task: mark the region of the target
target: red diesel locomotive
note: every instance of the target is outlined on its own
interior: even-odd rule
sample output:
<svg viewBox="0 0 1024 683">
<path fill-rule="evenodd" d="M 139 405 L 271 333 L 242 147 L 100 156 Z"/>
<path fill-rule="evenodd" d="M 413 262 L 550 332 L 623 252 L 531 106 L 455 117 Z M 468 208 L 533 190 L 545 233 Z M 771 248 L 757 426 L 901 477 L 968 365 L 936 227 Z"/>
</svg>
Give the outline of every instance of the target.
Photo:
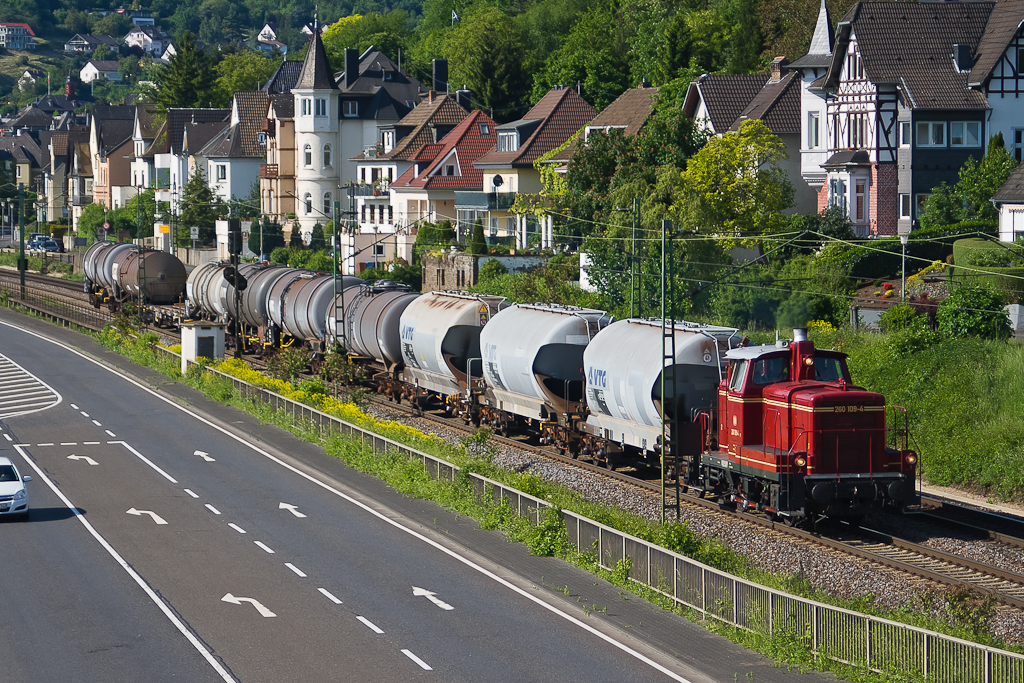
<svg viewBox="0 0 1024 683">
<path fill-rule="evenodd" d="M 704 449 L 700 457 L 699 472 L 689 471 L 696 487 L 709 494 L 735 502 L 739 509 L 756 509 L 787 523 L 819 515 L 857 520 L 866 513 L 888 507 L 900 509 L 919 500 L 915 487 L 916 454 L 907 448 L 908 431 L 905 411 L 897 407 L 888 410 L 901 417 L 899 427 L 887 429 L 887 410 L 883 396 L 852 385 L 844 353 L 819 349 L 798 329 L 793 342 L 729 349 L 727 374 L 719 386 L 714 431 L 710 413 L 703 414 Z"/>
</svg>

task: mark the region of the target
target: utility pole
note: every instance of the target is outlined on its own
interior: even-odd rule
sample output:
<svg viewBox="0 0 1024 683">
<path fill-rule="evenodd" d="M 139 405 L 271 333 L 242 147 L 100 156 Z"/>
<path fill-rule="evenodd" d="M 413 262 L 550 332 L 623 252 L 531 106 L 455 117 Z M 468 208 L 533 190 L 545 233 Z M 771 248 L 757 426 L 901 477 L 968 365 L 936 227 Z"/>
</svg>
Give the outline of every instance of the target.
<svg viewBox="0 0 1024 683">
<path fill-rule="evenodd" d="M 343 273 L 339 271 L 339 252 L 341 248 L 340 231 L 340 201 L 334 201 L 333 212 L 334 229 L 332 236 L 334 272 L 334 283 L 335 297 L 334 302 L 335 338 L 338 339 L 338 331 L 339 321 L 341 330 L 340 343 L 343 348 L 347 348 L 347 343 L 345 325 L 345 314 Z"/>
<path fill-rule="evenodd" d="M 18 187 L 19 213 L 19 237 L 20 245 L 19 268 L 20 294 L 22 301 L 26 296 L 25 271 L 27 267 L 27 261 L 25 255 L 25 243 L 24 228 L 25 224 L 24 203 L 24 185 L 19 182 Z"/>
<path fill-rule="evenodd" d="M 665 493 L 665 466 L 666 450 L 671 450 L 674 464 L 677 519 L 679 518 L 679 496 L 678 435 L 679 417 L 676 413 L 678 408 L 675 379 L 676 371 L 676 357 L 673 278 L 670 269 L 672 264 L 670 234 L 673 223 L 667 219 L 662 221 L 661 250 L 661 319 L 662 341 L 662 370 L 660 374 L 660 393 L 662 417 L 662 430 L 660 456 L 661 474 L 661 495 L 662 499 L 661 522 L 665 523 L 666 498 Z M 672 402 L 672 417 L 668 416 L 669 408 L 667 398 Z M 671 397 L 667 396 L 666 385 L 671 388 Z"/>
<path fill-rule="evenodd" d="M 639 210 L 639 199 L 634 196 L 632 207 L 632 232 L 630 264 L 630 284 L 631 288 L 630 301 L 630 317 L 634 317 L 634 302 L 638 307 L 639 317 L 643 318 L 642 309 L 642 298 L 640 295 L 640 282 L 637 271 L 638 267 L 638 260 L 636 239 L 637 237 L 637 226 Z"/>
</svg>

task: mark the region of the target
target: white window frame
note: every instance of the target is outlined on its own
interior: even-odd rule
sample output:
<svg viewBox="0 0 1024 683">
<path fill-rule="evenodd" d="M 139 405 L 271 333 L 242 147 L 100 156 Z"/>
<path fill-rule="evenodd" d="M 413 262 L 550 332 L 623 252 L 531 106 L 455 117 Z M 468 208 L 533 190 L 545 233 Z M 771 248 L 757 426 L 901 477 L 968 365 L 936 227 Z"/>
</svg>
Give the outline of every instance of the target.
<svg viewBox="0 0 1024 683">
<path fill-rule="evenodd" d="M 499 131 L 498 136 L 497 151 L 517 151 L 519 148 L 519 138 L 518 131 Z"/>
<path fill-rule="evenodd" d="M 808 149 L 817 149 L 820 145 L 820 112 L 814 111 L 816 112 L 808 112 L 808 128 L 807 143 Z"/>
<path fill-rule="evenodd" d="M 304 167 L 312 167 L 312 148 L 311 144 L 307 143 L 303 147 L 304 163 Z"/>
<path fill-rule="evenodd" d="M 854 196 L 853 208 L 856 215 L 854 219 L 858 222 L 866 222 L 869 211 L 868 202 L 869 198 L 868 187 L 868 180 L 865 178 L 853 178 Z"/>
<path fill-rule="evenodd" d="M 946 121 L 919 121 L 916 125 L 916 131 L 917 135 L 916 146 L 921 147 L 941 148 L 947 146 L 946 125 Z M 937 129 L 941 130 L 942 142 L 940 143 L 935 142 Z M 923 130 L 926 131 L 924 142 L 921 134 Z"/>
<path fill-rule="evenodd" d="M 912 211 L 911 196 L 909 193 L 899 194 L 900 208 L 900 219 L 908 219 L 912 218 Z"/>
<path fill-rule="evenodd" d="M 315 106 L 315 116 L 320 117 L 325 117 L 328 115 L 327 108 L 327 100 L 324 98 L 316 98 L 314 102 Z"/>
<path fill-rule="evenodd" d="M 479 122 L 478 124 L 479 128 L 479 132 L 481 136 L 490 136 L 490 128 L 488 122 Z"/>
<path fill-rule="evenodd" d="M 311 106 L 311 102 L 310 98 L 301 98 L 301 114 L 306 117 L 312 113 Z"/>
<path fill-rule="evenodd" d="M 225 181 L 227 173 L 227 164 L 216 164 L 216 175 L 218 181 Z"/>
<path fill-rule="evenodd" d="M 332 196 L 330 192 L 325 192 L 323 196 L 323 203 L 324 209 L 323 213 L 327 216 L 332 216 Z"/>
<path fill-rule="evenodd" d="M 899 121 L 900 138 L 899 143 L 901 147 L 908 148 L 912 146 L 912 137 L 913 127 L 911 121 Z"/>
<path fill-rule="evenodd" d="M 332 167 L 332 152 L 331 143 L 324 144 L 323 153 L 323 167 L 328 168 Z"/>
<path fill-rule="evenodd" d="M 967 147 L 976 148 L 981 147 L 981 121 L 950 121 L 949 137 L 950 147 Z M 971 128 L 975 129 L 974 137 L 975 141 L 972 143 L 968 141 L 968 132 Z M 957 135 L 956 131 L 959 126 L 960 130 L 960 143 L 956 142 Z"/>
<path fill-rule="evenodd" d="M 346 117 L 357 117 L 359 114 L 358 102 L 350 100 L 345 100 L 343 104 L 343 115 Z"/>
<path fill-rule="evenodd" d="M 312 213 L 312 194 L 308 192 L 304 195 L 304 202 L 305 214 L 308 215 Z"/>
<path fill-rule="evenodd" d="M 456 168 L 455 164 L 450 164 L 446 163 L 444 166 L 444 176 L 456 176 Z"/>
</svg>

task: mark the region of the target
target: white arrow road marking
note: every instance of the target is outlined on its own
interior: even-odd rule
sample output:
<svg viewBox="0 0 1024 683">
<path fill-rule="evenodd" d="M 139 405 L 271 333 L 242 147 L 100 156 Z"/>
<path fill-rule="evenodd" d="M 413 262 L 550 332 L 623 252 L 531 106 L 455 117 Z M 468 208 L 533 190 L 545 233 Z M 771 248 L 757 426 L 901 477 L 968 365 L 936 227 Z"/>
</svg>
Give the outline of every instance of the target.
<svg viewBox="0 0 1024 683">
<path fill-rule="evenodd" d="M 417 597 L 423 596 L 428 598 L 433 603 L 442 609 L 447 610 L 454 610 L 453 606 L 450 605 L 437 598 L 435 593 L 418 587 L 413 586 L 413 595 Z"/>
<path fill-rule="evenodd" d="M 203 451 L 199 450 L 195 450 L 193 454 L 203 458 L 207 462 L 212 462 L 216 459 L 209 457 L 207 453 Z"/>
<path fill-rule="evenodd" d="M 279 505 L 279 509 L 285 509 L 289 511 L 298 518 L 304 518 L 308 516 L 304 514 L 297 511 L 297 506 L 282 502 Z"/>
<path fill-rule="evenodd" d="M 73 454 L 68 456 L 68 459 L 73 460 L 84 460 L 88 465 L 92 466 L 96 466 L 99 464 L 94 460 L 87 456 L 78 456 Z"/>
<path fill-rule="evenodd" d="M 159 525 L 165 525 L 168 523 L 152 511 L 142 510 L 138 510 L 133 507 L 125 512 L 127 513 L 136 516 L 148 515 L 151 516 L 154 522 Z"/>
<path fill-rule="evenodd" d="M 252 598 L 240 597 L 236 597 L 229 593 L 227 593 L 221 600 L 231 604 L 240 605 L 244 602 L 251 603 L 264 618 L 276 617 L 276 614 L 265 607 L 258 601 Z"/>
</svg>

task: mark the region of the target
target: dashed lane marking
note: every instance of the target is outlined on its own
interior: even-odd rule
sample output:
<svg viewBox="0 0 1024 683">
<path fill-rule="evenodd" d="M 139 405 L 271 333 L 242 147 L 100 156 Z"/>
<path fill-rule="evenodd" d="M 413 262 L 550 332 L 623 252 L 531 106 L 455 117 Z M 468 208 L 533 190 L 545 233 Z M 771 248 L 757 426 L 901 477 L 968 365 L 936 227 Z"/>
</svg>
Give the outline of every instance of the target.
<svg viewBox="0 0 1024 683">
<path fill-rule="evenodd" d="M 254 544 L 262 549 L 269 554 L 274 554 L 275 551 L 270 548 L 265 544 L 260 541 L 254 541 Z"/>
<path fill-rule="evenodd" d="M 187 488 L 184 489 L 184 493 L 185 492 L 192 497 L 198 499 L 199 495 Z"/>
<path fill-rule="evenodd" d="M 221 515 L 221 512 L 211 504 L 206 504 L 205 507 L 210 510 L 213 514 L 217 515 Z"/>
<path fill-rule="evenodd" d="M 246 534 L 246 531 L 239 526 L 233 523 L 229 523 L 229 527 L 235 530 L 239 533 L 242 534 Z"/>
<path fill-rule="evenodd" d="M 336 597 L 324 588 L 319 588 L 318 591 L 330 600 L 336 604 L 343 604 L 341 600 Z"/>
<path fill-rule="evenodd" d="M 291 563 L 285 563 L 285 566 L 295 573 L 295 574 L 301 578 L 305 578 L 308 576 L 304 572 Z"/>
<path fill-rule="evenodd" d="M 357 616 L 357 619 L 373 631 L 378 634 L 382 634 L 385 632 L 382 630 L 363 616 Z"/>
<path fill-rule="evenodd" d="M 104 432 L 112 438 L 116 438 L 116 435 L 110 430 L 108 429 Z"/>
<path fill-rule="evenodd" d="M 407 649 L 403 649 L 400 651 L 404 654 L 423 669 L 427 671 L 431 671 L 433 669 L 421 659 L 413 653 Z"/>
</svg>

